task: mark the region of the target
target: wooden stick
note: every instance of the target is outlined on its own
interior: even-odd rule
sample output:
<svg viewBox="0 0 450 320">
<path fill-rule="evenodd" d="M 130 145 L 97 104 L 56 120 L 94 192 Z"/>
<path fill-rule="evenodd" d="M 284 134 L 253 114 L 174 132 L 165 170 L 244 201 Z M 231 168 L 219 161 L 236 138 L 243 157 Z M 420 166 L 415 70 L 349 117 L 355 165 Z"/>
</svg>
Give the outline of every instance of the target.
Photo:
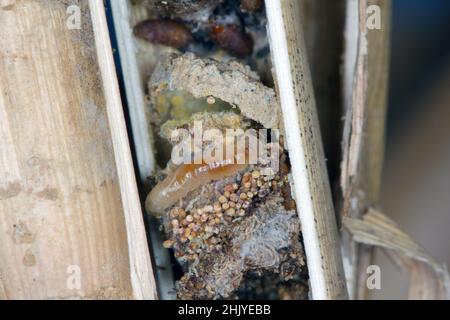
<svg viewBox="0 0 450 320">
<path fill-rule="evenodd" d="M 91 19 L 104 18 L 102 1 L 97 0 L 91 14 L 87 1 L 69 1 L 81 10 L 80 28 L 68 29 L 68 6 L 62 1 L 12 1 L 0 1 L 0 164 L 0 299 L 85 299 L 154 297 L 151 267 L 141 267 L 149 262 L 141 215 L 133 173 L 121 108 L 111 62 L 109 44 L 100 40 L 98 44 L 101 51 L 97 59 Z M 96 33 L 106 41 L 105 20 L 97 21 Z M 103 78 L 109 83 L 103 87 L 98 60 L 102 61 Z M 138 276 L 144 284 L 136 284 Z"/>
<path fill-rule="evenodd" d="M 144 98 L 147 90 L 149 73 L 153 70 L 150 66 L 155 64 L 158 56 L 147 51 L 139 55 L 140 47 L 133 34 L 133 23 L 146 19 L 149 11 L 146 6 L 132 6 L 129 0 L 115 0 L 110 2 L 113 16 L 125 88 L 132 131 L 140 177 L 144 185 L 148 178 L 155 170 L 155 155 L 153 143 L 152 130 L 147 110 L 148 106 Z M 172 300 L 176 299 L 175 283 L 169 251 L 162 246 L 164 240 L 162 234 L 158 229 L 158 223 L 150 218 L 148 225 L 154 261 L 155 277 L 158 283 L 158 290 L 161 300 Z M 149 60 L 154 62 L 148 64 L 142 60 Z"/>
<path fill-rule="evenodd" d="M 151 129 L 149 128 L 148 119 L 145 113 L 146 108 L 145 101 L 145 93 L 146 85 L 141 80 L 137 58 L 137 48 L 132 27 L 129 20 L 131 16 L 130 2 L 127 0 L 116 0 L 111 2 L 111 9 L 113 14 L 118 46 L 120 53 L 124 81 L 128 103 L 130 118 L 134 141 L 137 146 L 136 150 L 136 154 L 139 172 L 142 180 L 145 181 L 155 169 L 155 162 L 151 134 Z"/>
<path fill-rule="evenodd" d="M 390 12 L 391 1 L 387 0 L 347 0 L 346 49 L 344 63 L 344 105 L 346 113 L 343 142 L 343 156 L 341 178 L 341 185 L 343 196 L 341 215 L 344 217 L 359 218 L 371 207 L 378 207 L 384 154 L 385 122 L 386 115 L 389 66 Z M 367 297 L 367 289 L 365 283 L 367 266 L 372 263 L 372 250 L 364 245 L 355 244 L 344 232 L 343 239 L 343 251 L 349 290 L 351 298 L 363 299 Z M 374 5 L 380 8 L 381 29 L 367 30 L 367 7 Z"/>
<path fill-rule="evenodd" d="M 344 299 L 348 298 L 340 251 L 340 243 L 325 162 L 314 96 L 303 36 L 303 32 L 298 15 L 300 11 L 299 2 L 294 0 L 266 0 L 266 6 L 269 24 L 269 37 L 271 45 L 272 56 L 283 115 L 286 135 L 286 139 L 292 165 L 295 197 L 301 222 L 313 298 L 318 299 Z"/>
<path fill-rule="evenodd" d="M 127 233 L 132 287 L 135 299 L 157 299 L 156 286 L 153 276 L 153 272 L 148 249 L 142 214 L 142 209 L 137 188 L 135 174 L 122 106 L 108 29 L 104 8 L 102 0 L 89 0 L 89 5 L 91 12 L 99 65 L 103 81 L 103 88 L 107 105 L 107 110 L 114 150 L 124 210 Z"/>
</svg>

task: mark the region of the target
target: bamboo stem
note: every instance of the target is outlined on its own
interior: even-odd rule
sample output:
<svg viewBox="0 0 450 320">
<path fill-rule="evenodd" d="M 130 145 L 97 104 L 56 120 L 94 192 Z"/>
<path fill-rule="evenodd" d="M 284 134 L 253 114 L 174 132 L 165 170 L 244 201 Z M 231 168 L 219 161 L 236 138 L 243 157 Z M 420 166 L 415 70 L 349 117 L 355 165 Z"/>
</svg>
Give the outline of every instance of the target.
<svg viewBox="0 0 450 320">
<path fill-rule="evenodd" d="M 130 261 L 131 281 L 134 298 L 139 299 L 157 299 L 156 285 L 149 254 L 143 220 L 142 209 L 136 182 L 135 174 L 120 95 L 106 18 L 102 0 L 89 0 L 89 5 L 91 12 L 99 65 L 103 82 L 103 89 L 106 99 L 107 111 L 113 143 L 115 157 L 124 211 L 127 233 L 129 257 Z"/>
<path fill-rule="evenodd" d="M 142 219 L 138 201 L 133 200 L 134 179 L 120 104 L 111 63 L 111 50 L 108 44 L 102 1 L 96 1 L 91 12 L 87 1 L 75 0 L 70 3 L 80 10 L 80 29 L 67 27 L 68 7 L 65 1 L 8 1 L 8 5 L 0 4 L 0 113 L 0 299 L 127 299 L 144 296 L 144 289 L 140 290 L 129 275 L 143 271 L 137 267 L 138 245 L 143 251 L 147 241 L 127 243 L 127 233 L 137 241 L 143 233 L 143 226 L 138 219 Z M 100 54 L 96 54 L 92 21 L 99 18 L 103 20 L 95 22 Z M 151 270 L 142 279 L 144 284 L 151 283 Z M 100 71 L 99 62 L 102 63 L 103 78 L 99 77 Z M 130 219 L 134 219 L 137 224 L 130 228 Z M 132 197 L 125 195 L 127 186 Z M 141 257 L 148 257 L 144 250 Z"/>
<path fill-rule="evenodd" d="M 340 251 L 340 243 L 324 156 L 311 78 L 307 60 L 302 27 L 299 20 L 300 5 L 298 1 L 291 0 L 277 1 L 267 0 L 266 5 L 269 24 L 269 35 L 276 80 L 283 114 L 287 145 L 292 165 L 294 188 L 298 211 L 301 222 L 313 298 L 318 299 L 344 299 L 348 298 Z"/>
</svg>

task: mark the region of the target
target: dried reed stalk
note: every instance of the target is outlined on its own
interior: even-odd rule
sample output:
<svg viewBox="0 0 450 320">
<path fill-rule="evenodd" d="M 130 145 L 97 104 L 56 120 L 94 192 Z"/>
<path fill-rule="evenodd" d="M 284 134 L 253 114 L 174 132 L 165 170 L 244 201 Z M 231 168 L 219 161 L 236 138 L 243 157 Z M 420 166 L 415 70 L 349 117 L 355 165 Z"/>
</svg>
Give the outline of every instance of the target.
<svg viewBox="0 0 450 320">
<path fill-rule="evenodd" d="M 341 217 L 361 218 L 370 207 L 378 207 L 379 201 L 381 173 L 384 155 L 385 120 L 387 100 L 389 57 L 390 19 L 390 0 L 348 0 L 345 41 L 344 69 L 343 78 L 345 120 L 342 145 L 343 149 L 341 168 L 341 176 L 342 202 Z M 361 299 L 366 298 L 365 279 L 367 266 L 371 263 L 372 249 L 354 243 L 349 235 L 343 232 L 343 252 L 350 297 Z M 367 23 L 367 7 L 374 5 L 380 9 L 381 29 L 368 30 Z"/>
<path fill-rule="evenodd" d="M 298 209 L 301 222 L 313 298 L 318 299 L 344 299 L 348 298 L 341 257 L 339 237 L 326 168 L 318 119 L 310 72 L 306 54 L 302 28 L 299 17 L 300 5 L 299 1 L 289 0 L 278 1 L 266 0 L 266 6 L 269 24 L 269 39 L 271 46 L 275 76 L 283 114 L 287 144 L 291 160 L 295 194 Z"/>
</svg>

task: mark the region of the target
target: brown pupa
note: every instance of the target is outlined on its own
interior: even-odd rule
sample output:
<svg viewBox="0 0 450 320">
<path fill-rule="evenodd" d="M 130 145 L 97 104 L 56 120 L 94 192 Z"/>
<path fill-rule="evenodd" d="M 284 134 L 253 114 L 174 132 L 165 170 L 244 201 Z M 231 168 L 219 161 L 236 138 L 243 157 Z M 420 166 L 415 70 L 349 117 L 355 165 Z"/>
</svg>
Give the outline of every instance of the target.
<svg viewBox="0 0 450 320">
<path fill-rule="evenodd" d="M 174 20 L 164 19 L 159 19 L 155 20 L 148 20 L 141 22 L 135 26 L 134 31 L 135 36 L 150 42 L 178 48 L 182 48 L 188 45 L 192 40 L 192 35 L 189 29 L 183 24 Z"/>
<path fill-rule="evenodd" d="M 211 39 L 221 48 L 235 56 L 242 58 L 249 56 L 252 52 L 254 43 L 252 37 L 248 34 L 241 30 L 237 26 L 233 25 L 219 25 L 217 24 L 212 26 L 210 33 Z"/>
</svg>

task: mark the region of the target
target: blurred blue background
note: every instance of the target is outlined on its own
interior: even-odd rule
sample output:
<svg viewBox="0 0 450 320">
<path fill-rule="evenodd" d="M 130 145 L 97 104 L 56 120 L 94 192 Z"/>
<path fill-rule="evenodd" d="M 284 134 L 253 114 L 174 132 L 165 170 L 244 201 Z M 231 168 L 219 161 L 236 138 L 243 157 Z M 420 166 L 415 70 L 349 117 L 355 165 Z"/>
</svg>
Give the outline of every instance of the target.
<svg viewBox="0 0 450 320">
<path fill-rule="evenodd" d="M 432 84 L 450 58 L 450 1 L 446 0 L 392 0 L 393 7 L 392 24 L 392 46 L 389 106 L 390 106 L 389 119 L 389 132 L 394 133 L 397 122 L 407 119 L 405 113 L 412 112 L 411 103 L 427 86 Z"/>
<path fill-rule="evenodd" d="M 450 0 L 392 0 L 393 5 L 392 28 L 392 47 L 386 157 L 383 181 L 382 202 L 382 210 L 392 218 L 439 262 L 450 266 L 450 94 Z M 407 297 L 408 283 L 407 273 L 398 268 L 381 251 L 377 251 L 375 263 L 380 265 L 382 271 L 381 290 L 372 292 L 372 298 L 398 299 Z"/>
</svg>

